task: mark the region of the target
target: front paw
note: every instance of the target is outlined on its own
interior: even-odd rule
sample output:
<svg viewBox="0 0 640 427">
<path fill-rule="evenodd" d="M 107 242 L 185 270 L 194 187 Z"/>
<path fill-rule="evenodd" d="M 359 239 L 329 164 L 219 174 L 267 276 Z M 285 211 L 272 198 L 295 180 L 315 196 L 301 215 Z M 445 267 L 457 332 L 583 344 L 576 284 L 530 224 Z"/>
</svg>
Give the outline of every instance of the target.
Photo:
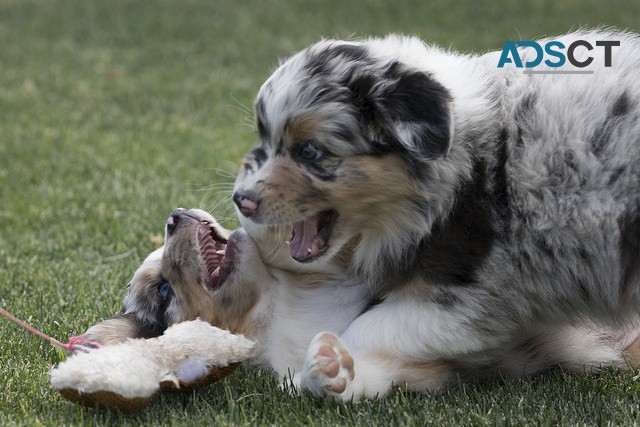
<svg viewBox="0 0 640 427">
<path fill-rule="evenodd" d="M 320 397 L 327 394 L 334 395 L 343 395 L 353 380 L 355 375 L 353 359 L 340 339 L 330 332 L 322 332 L 315 336 L 310 345 L 306 356 L 301 379 L 301 386 L 307 389 L 316 396 Z"/>
</svg>

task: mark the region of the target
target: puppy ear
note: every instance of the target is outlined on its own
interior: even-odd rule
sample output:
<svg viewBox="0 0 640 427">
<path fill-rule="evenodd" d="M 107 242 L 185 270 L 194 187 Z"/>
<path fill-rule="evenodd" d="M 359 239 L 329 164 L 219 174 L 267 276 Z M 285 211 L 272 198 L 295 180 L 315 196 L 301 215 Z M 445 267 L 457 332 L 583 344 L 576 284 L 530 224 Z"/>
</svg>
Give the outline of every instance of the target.
<svg viewBox="0 0 640 427">
<path fill-rule="evenodd" d="M 349 86 L 356 95 L 365 122 L 374 121 L 365 124 L 373 133 L 372 138 L 376 143 L 390 146 L 385 148 L 406 150 L 411 158 L 421 161 L 427 161 L 445 157 L 449 149 L 452 138 L 452 126 L 451 97 L 448 90 L 426 73 L 418 71 L 403 70 L 398 62 L 392 62 L 386 69 L 381 76 L 371 75 L 354 76 Z M 376 133 L 384 133 L 382 139 Z"/>
</svg>

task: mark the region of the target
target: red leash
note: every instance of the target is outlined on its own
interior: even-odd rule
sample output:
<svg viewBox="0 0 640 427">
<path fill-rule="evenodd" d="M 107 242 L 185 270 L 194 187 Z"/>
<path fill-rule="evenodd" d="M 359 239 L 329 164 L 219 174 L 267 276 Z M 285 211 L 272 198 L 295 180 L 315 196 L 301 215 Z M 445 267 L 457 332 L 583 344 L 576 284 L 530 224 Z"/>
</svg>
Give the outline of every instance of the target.
<svg viewBox="0 0 640 427">
<path fill-rule="evenodd" d="M 100 344 L 92 341 L 84 340 L 83 336 L 75 336 L 71 337 L 68 343 L 64 344 L 29 325 L 0 307 L 0 314 L 34 334 L 48 341 L 54 345 L 62 348 L 70 352 L 74 352 L 78 350 L 86 351 L 86 347 L 100 348 Z"/>
</svg>

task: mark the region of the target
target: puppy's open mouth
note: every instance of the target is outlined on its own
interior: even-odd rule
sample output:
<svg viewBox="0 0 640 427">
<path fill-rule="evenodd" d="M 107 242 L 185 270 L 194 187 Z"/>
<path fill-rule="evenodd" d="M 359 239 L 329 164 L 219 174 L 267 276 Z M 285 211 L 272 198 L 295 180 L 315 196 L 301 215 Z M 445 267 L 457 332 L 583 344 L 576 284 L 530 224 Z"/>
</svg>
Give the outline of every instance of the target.
<svg viewBox="0 0 640 427">
<path fill-rule="evenodd" d="M 230 268 L 229 262 L 225 262 L 225 256 L 227 248 L 227 239 L 219 235 L 211 224 L 203 220 L 198 228 L 198 240 L 205 271 L 209 278 L 209 286 L 214 290 L 220 287 L 228 275 L 229 271 L 225 271 Z"/>
<path fill-rule="evenodd" d="M 326 252 L 329 248 L 329 241 L 338 216 L 338 212 L 332 209 L 319 212 L 306 218 L 302 221 L 293 224 L 293 228 L 289 244 L 290 254 L 296 261 L 304 263 L 312 261 L 318 258 Z"/>
</svg>

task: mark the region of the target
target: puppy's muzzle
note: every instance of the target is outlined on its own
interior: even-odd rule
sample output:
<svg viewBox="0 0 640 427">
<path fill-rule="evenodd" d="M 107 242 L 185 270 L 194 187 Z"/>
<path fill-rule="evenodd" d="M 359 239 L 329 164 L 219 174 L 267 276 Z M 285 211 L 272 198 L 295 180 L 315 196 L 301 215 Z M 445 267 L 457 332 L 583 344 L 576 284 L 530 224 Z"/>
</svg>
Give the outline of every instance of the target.
<svg viewBox="0 0 640 427">
<path fill-rule="evenodd" d="M 245 217 L 249 217 L 253 216 L 256 212 L 260 203 L 260 198 L 255 192 L 238 190 L 233 195 L 233 200 L 236 205 L 240 211 Z"/>
<path fill-rule="evenodd" d="M 182 221 L 182 216 L 186 213 L 186 209 L 182 208 L 176 208 L 170 215 L 167 219 L 166 228 L 168 235 L 172 235 L 180 222 Z"/>
</svg>

